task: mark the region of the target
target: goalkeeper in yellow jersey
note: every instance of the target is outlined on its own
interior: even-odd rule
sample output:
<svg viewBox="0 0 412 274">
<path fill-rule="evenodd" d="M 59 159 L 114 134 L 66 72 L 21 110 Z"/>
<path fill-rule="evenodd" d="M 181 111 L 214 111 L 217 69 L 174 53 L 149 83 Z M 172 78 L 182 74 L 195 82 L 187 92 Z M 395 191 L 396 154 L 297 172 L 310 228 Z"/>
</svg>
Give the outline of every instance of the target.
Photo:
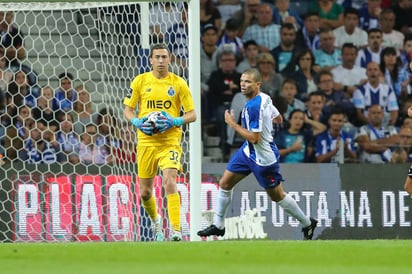
<svg viewBox="0 0 412 274">
<path fill-rule="evenodd" d="M 130 85 L 130 89 L 124 101 L 125 108 L 124 115 L 138 130 L 137 161 L 140 193 L 142 206 L 151 218 L 153 233 L 156 241 L 164 241 L 164 234 L 153 193 L 154 179 L 160 166 L 163 178 L 163 184 L 166 193 L 169 222 L 172 230 L 170 240 L 179 242 L 182 238 L 180 219 L 180 197 L 177 191 L 176 181 L 178 172 L 182 169 L 180 160 L 182 152 L 181 142 L 182 132 L 181 126 L 196 121 L 196 115 L 192 95 L 185 80 L 169 71 L 170 53 L 166 45 L 162 44 L 157 44 L 152 46 L 149 60 L 152 66 L 152 71 L 136 76 Z M 147 116 L 154 111 L 162 112 L 155 120 L 156 128 L 147 121 Z M 184 114 L 180 117 L 182 109 Z M 137 107 L 137 116 L 135 111 Z"/>
</svg>

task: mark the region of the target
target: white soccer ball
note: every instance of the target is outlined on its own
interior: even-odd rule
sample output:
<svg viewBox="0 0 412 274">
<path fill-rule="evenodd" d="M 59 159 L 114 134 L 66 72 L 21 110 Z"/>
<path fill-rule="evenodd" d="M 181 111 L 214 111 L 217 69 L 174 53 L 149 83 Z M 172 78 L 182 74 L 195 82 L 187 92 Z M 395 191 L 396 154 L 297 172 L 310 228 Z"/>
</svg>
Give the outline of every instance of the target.
<svg viewBox="0 0 412 274">
<path fill-rule="evenodd" d="M 162 114 L 162 113 L 158 111 L 155 111 L 148 114 L 146 123 L 150 123 L 152 127 L 153 133 L 158 133 L 159 131 L 158 127 L 156 122 L 158 117 L 163 115 Z"/>
</svg>

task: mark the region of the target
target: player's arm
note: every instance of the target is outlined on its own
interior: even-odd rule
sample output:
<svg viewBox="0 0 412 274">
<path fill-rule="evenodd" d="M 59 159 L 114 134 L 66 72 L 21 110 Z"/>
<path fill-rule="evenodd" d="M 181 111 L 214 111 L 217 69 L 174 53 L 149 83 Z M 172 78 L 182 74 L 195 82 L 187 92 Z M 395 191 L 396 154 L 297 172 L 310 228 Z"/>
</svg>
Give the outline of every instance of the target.
<svg viewBox="0 0 412 274">
<path fill-rule="evenodd" d="M 183 116 L 183 124 L 186 124 L 191 123 L 195 121 L 196 121 L 197 117 L 195 110 L 190 110 L 192 111 L 185 112 Z"/>
<path fill-rule="evenodd" d="M 128 106 L 125 106 L 124 113 L 125 118 L 129 121 L 131 121 L 131 119 L 136 117 L 135 112 L 134 114 L 134 109 Z"/>
<path fill-rule="evenodd" d="M 252 132 L 238 124 L 235 120 L 234 115 L 234 111 L 229 112 L 229 110 L 225 110 L 225 122 L 237 132 L 241 137 L 245 139 L 251 143 L 255 144 L 259 142 L 261 138 L 261 133 L 259 132 Z"/>
</svg>

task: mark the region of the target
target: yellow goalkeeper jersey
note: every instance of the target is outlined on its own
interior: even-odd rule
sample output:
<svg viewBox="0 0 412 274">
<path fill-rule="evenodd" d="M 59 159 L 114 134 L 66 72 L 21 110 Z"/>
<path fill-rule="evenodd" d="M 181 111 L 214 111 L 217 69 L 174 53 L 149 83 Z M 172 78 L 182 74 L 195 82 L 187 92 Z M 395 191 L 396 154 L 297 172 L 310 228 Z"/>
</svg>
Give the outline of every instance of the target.
<svg viewBox="0 0 412 274">
<path fill-rule="evenodd" d="M 155 78 L 152 72 L 148 72 L 136 76 L 131 83 L 129 91 L 124 100 L 124 104 L 134 109 L 138 106 L 138 118 L 142 118 L 154 111 L 164 111 L 168 113 L 173 117 L 179 117 L 182 109 L 185 113 L 194 109 L 194 102 L 189 87 L 184 79 L 173 73 L 169 73 L 167 77 L 160 79 Z M 138 129 L 138 146 L 153 146 L 176 145 L 180 145 L 182 133 L 181 127 L 172 127 L 163 133 L 155 134 L 149 137 Z"/>
</svg>

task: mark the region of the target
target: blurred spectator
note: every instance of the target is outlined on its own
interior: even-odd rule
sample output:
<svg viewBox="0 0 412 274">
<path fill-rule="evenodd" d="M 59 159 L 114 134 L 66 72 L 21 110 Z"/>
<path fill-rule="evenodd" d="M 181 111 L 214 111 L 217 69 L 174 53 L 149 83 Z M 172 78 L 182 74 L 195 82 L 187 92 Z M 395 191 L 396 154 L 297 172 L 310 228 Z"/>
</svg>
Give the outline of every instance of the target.
<svg viewBox="0 0 412 274">
<path fill-rule="evenodd" d="M 287 103 L 287 111 L 283 113 L 280 113 L 283 115 L 284 119 L 289 119 L 289 117 L 290 113 L 296 109 L 300 109 L 303 113 L 306 109 L 305 104 L 300 100 L 296 98 L 295 97 L 297 93 L 297 87 L 296 82 L 292 79 L 288 79 L 288 78 L 283 81 L 280 95 L 284 97 L 286 99 Z"/>
<path fill-rule="evenodd" d="M 404 42 L 403 50 L 401 51 L 400 58 L 402 65 L 402 66 L 407 72 L 410 79 L 412 79 L 412 70 L 410 67 L 410 65 L 412 61 L 412 34 L 410 34 L 406 36 Z"/>
<path fill-rule="evenodd" d="M 359 25 L 363 30 L 367 31 L 371 29 L 378 28 L 379 26 L 379 16 L 382 10 L 381 7 L 382 0 L 368 0 L 367 2 L 367 6 L 362 7 L 359 11 Z"/>
<path fill-rule="evenodd" d="M 19 152 L 23 147 L 24 142 L 30 135 L 30 126 L 33 122 L 31 114 L 31 110 L 28 106 L 22 105 L 16 109 L 16 115 L 11 117 L 12 123 L 6 127 L 6 134 L 4 142 L 5 154 L 7 160 L 12 161 L 16 160 Z"/>
<path fill-rule="evenodd" d="M 37 103 L 35 108 L 33 108 L 32 115 L 33 113 L 33 117 L 35 120 L 44 119 L 47 123 L 48 125 L 53 124 L 57 124 L 58 117 L 60 116 L 62 111 L 58 110 L 54 111 L 53 108 L 53 101 L 55 100 L 54 95 L 53 89 L 49 86 L 46 86 L 41 89 L 40 95 L 37 99 Z"/>
<path fill-rule="evenodd" d="M 276 47 L 272 50 L 270 52 L 274 58 L 277 61 L 275 65 L 275 71 L 282 74 L 282 75 L 286 75 L 291 72 L 285 71 L 288 66 L 290 62 L 294 59 L 296 54 L 301 50 L 296 44 L 296 33 L 294 28 L 291 23 L 285 23 L 281 26 L 280 35 L 281 41 L 279 46 Z M 296 69 L 291 67 L 290 66 L 290 70 L 294 71 Z"/>
<path fill-rule="evenodd" d="M 347 159 L 353 160 L 357 158 L 357 157 L 353 142 L 353 138 L 350 134 L 343 130 L 343 128 L 345 121 L 345 115 L 343 111 L 337 108 L 333 110 L 328 120 L 328 130 L 318 135 L 316 139 L 316 162 L 321 163 L 334 163 L 343 162 Z"/>
<path fill-rule="evenodd" d="M 92 123 L 97 123 L 97 113 L 93 107 L 90 97 L 89 91 L 87 89 L 85 85 L 80 85 L 75 88 L 77 95 L 77 99 L 74 104 L 73 109 L 73 128 L 75 132 L 79 135 L 83 133 L 85 125 Z"/>
<path fill-rule="evenodd" d="M 359 19 L 359 14 L 357 9 L 351 8 L 347 8 L 344 13 L 343 24 L 344 25 L 334 29 L 335 47 L 342 48 L 343 44 L 348 43 L 352 43 L 358 48 L 367 46 L 368 42 L 367 43 L 368 37 L 367 32 L 362 29 L 358 27 Z"/>
<path fill-rule="evenodd" d="M 257 24 L 252 25 L 247 27 L 242 37 L 243 41 L 254 40 L 258 45 L 259 52 L 268 52 L 280 44 L 280 25 L 274 24 L 272 21 L 273 14 L 270 5 L 266 4 L 260 4 L 258 8 L 257 15 Z"/>
<path fill-rule="evenodd" d="M 377 28 L 373 28 L 368 30 L 368 44 L 367 48 L 359 49 L 357 57 L 355 63 L 358 66 L 365 68 L 372 61 L 378 64 L 380 63 L 380 55 L 382 48 L 383 38 L 382 34 L 382 30 L 381 30 Z"/>
<path fill-rule="evenodd" d="M 243 0 L 213 0 L 220 13 L 222 18 L 221 17 L 222 22 L 227 22 L 237 11 L 241 10 L 242 6 L 240 5 L 245 1 Z M 221 24 L 224 25 L 224 24 L 225 23 Z"/>
<path fill-rule="evenodd" d="M 257 65 L 258 47 L 257 43 L 253 40 L 249 40 L 244 43 L 244 48 L 245 58 L 237 65 L 236 70 L 237 72 L 242 73 L 247 69 L 252 68 L 256 68 Z"/>
<path fill-rule="evenodd" d="M 116 158 L 116 164 L 136 164 L 136 148 L 137 142 L 135 130 L 131 123 L 124 123 L 120 131 L 121 140 L 120 147 L 114 149 L 114 153 L 113 153 Z"/>
<path fill-rule="evenodd" d="M 358 10 L 364 6 L 366 6 L 368 1 L 366 0 L 341 0 L 336 2 L 340 3 L 344 8 L 354 8 Z"/>
<path fill-rule="evenodd" d="M 316 73 L 315 71 L 316 67 L 315 62 L 315 57 L 310 49 L 304 49 L 297 54 L 293 62 L 289 66 L 296 69 L 295 71 L 287 75 L 287 77 L 295 79 L 297 84 L 298 92 L 296 96 L 299 99 L 306 102 L 309 94 L 317 90 L 317 87 L 315 81 L 315 77 Z M 289 71 L 293 69 L 285 69 Z"/>
<path fill-rule="evenodd" d="M 313 52 L 321 48 L 320 47 L 319 38 L 320 18 L 319 14 L 316 12 L 308 12 L 304 17 L 304 27 L 300 30 L 297 33 L 297 37 L 296 42 L 299 47 L 304 48 L 308 48 Z"/>
<path fill-rule="evenodd" d="M 380 69 L 383 75 L 382 81 L 388 85 L 395 93 L 399 103 L 406 99 L 411 93 L 410 80 L 407 73 L 403 67 L 399 58 L 397 58 L 396 51 L 394 47 L 387 47 L 382 50 L 381 54 L 381 58 Z"/>
<path fill-rule="evenodd" d="M 219 11 L 215 6 L 212 0 L 200 0 L 200 28 L 202 29 L 205 25 L 210 24 L 212 24 L 216 26 L 218 31 L 218 37 L 220 37 L 222 30 L 222 22 L 221 15 Z"/>
<path fill-rule="evenodd" d="M 338 66 L 331 71 L 333 75 L 334 85 L 334 89 L 341 90 L 345 92 L 349 98 L 352 98 L 354 92 L 357 88 L 358 85 L 364 84 L 367 80 L 366 69 L 355 65 L 355 61 L 357 57 L 357 49 L 355 45 L 351 43 L 345 43 L 342 47 L 341 54 L 342 52 L 342 64 Z"/>
<path fill-rule="evenodd" d="M 383 44 L 381 45 L 385 48 L 386 47 L 395 47 L 398 56 L 403 47 L 404 41 L 404 34 L 399 31 L 395 30 L 394 31 L 395 21 L 395 13 L 390 9 L 385 9 L 381 12 L 379 21 L 380 25 L 380 29 L 382 30 L 383 40 Z"/>
<path fill-rule="evenodd" d="M 230 19 L 226 22 L 224 31 L 218 42 L 219 51 L 222 51 L 228 49 L 232 49 L 232 50 L 235 54 L 237 61 L 239 62 L 243 59 L 244 53 L 243 43 L 240 37 L 239 36 L 239 25 L 237 25 L 237 23 L 234 19 Z"/>
<path fill-rule="evenodd" d="M 60 151 L 64 153 L 65 158 L 64 162 L 68 161 L 73 164 L 79 163 L 79 157 L 77 153 L 79 144 L 79 137 L 75 131 L 74 133 L 73 126 L 73 118 L 71 114 L 72 113 L 62 112 L 58 118 L 60 126 L 60 130 L 57 131 L 56 135 L 56 139 L 60 147 Z"/>
<path fill-rule="evenodd" d="M 312 0 L 308 7 L 308 12 L 315 12 L 319 13 L 320 17 L 320 24 L 323 28 L 327 28 L 334 29 L 343 25 L 343 16 L 344 10 L 343 6 L 339 4 L 334 0 Z"/>
<path fill-rule="evenodd" d="M 380 79 L 381 72 L 378 64 L 374 62 L 370 62 L 367 66 L 367 70 L 366 73 L 368 78 L 368 82 L 358 88 L 353 95 L 353 102 L 356 109 L 357 119 L 361 124 L 368 124 L 368 111 L 371 106 L 376 104 L 383 107 L 385 115 L 385 119 L 383 125 L 394 125 L 397 119 L 399 109 L 395 92 L 386 84 L 380 83 Z"/>
<path fill-rule="evenodd" d="M 115 147 L 115 148 L 119 147 L 120 142 L 119 139 L 119 133 L 117 125 L 118 125 L 118 120 L 115 116 L 112 108 L 105 108 L 100 109 L 98 113 L 96 121 L 98 135 L 96 139 L 96 144 L 99 146 L 107 145 L 109 147 Z M 111 152 L 111 149 L 107 150 Z"/>
<path fill-rule="evenodd" d="M 412 34 L 412 16 L 411 18 L 412 10 L 412 2 L 409 0 L 398 0 L 393 7 L 393 10 L 396 15 L 395 27 L 394 28 L 399 31 L 403 33 L 404 35 L 411 34 Z"/>
<path fill-rule="evenodd" d="M 326 126 L 320 123 L 307 118 L 305 112 L 299 109 L 295 109 L 290 114 L 288 121 L 289 127 L 276 134 L 275 141 L 279 149 L 280 158 L 280 162 L 285 163 L 296 163 L 311 162 L 315 151 L 314 142 L 314 136 L 315 136 L 326 130 Z"/>
<path fill-rule="evenodd" d="M 283 78 L 281 74 L 277 73 L 274 68 L 275 66 L 275 61 L 273 57 L 270 53 L 260 53 L 257 58 L 257 68 L 261 75 L 262 79 L 261 85 L 260 87 L 260 91 L 265 93 L 269 95 L 273 98 L 278 96 L 280 94 L 282 82 L 283 82 Z"/>
<path fill-rule="evenodd" d="M 307 110 L 306 108 L 306 113 L 307 117 L 315 121 L 327 124 L 327 120 L 325 118 L 323 113 L 323 109 L 325 105 L 325 97 L 324 93 L 319 91 L 316 91 L 309 94 L 308 100 L 306 104 Z"/>
<path fill-rule="evenodd" d="M 64 154 L 60 151 L 60 147 L 56 140 L 56 128 L 52 127 L 47 127 L 47 122 L 43 120 L 33 121 L 30 127 L 30 136 L 24 141 L 24 145 L 23 149 L 19 150 L 19 158 L 23 161 L 33 164 L 45 164 L 60 163 L 65 160 Z"/>
<path fill-rule="evenodd" d="M 22 98 L 22 102 L 20 103 L 27 105 L 32 108 L 36 106 L 37 100 L 34 94 L 33 93 L 31 88 L 28 82 L 28 78 L 25 72 L 20 70 L 14 74 L 14 81 L 17 86 L 18 92 L 18 93 Z M 13 84 L 12 82 L 11 85 Z"/>
<path fill-rule="evenodd" d="M 200 69 L 201 73 L 201 78 L 202 114 L 202 119 L 206 119 L 207 117 L 208 104 L 207 99 L 207 93 L 209 92 L 209 88 L 208 81 L 212 72 L 217 70 L 218 57 L 217 42 L 218 39 L 217 34 L 217 29 L 213 24 L 208 24 L 203 27 L 202 32 L 201 38 L 202 42 L 202 46 L 200 50 L 201 62 L 202 65 Z"/>
<path fill-rule="evenodd" d="M 248 27 L 254 24 L 257 24 L 257 11 L 261 1 L 259 0 L 245 0 L 244 3 L 243 7 L 238 11 L 232 15 L 232 19 L 236 20 L 237 24 L 241 26 L 240 27 L 239 36 L 242 37 L 247 27 Z"/>
<path fill-rule="evenodd" d="M 100 165 L 114 162 L 111 154 L 111 150 L 109 146 L 105 144 L 97 145 L 97 128 L 95 124 L 87 124 L 85 129 L 81 135 L 81 139 L 78 150 L 78 155 L 81 163 L 88 165 L 95 164 Z"/>
<path fill-rule="evenodd" d="M 13 66 L 13 63 L 17 62 L 17 63 L 24 59 L 26 54 L 25 49 L 23 45 L 23 36 L 16 26 L 12 23 L 13 21 L 14 15 L 13 11 L 0 11 L 0 31 L 1 41 L 0 46 L 4 49 L 4 53 L 10 66 Z"/>
<path fill-rule="evenodd" d="M 219 69 L 213 72 L 212 73 L 209 80 L 208 107 L 209 119 L 216 121 L 217 130 L 220 138 L 220 146 L 224 152 L 223 155 L 229 155 L 226 145 L 226 124 L 224 120 L 224 114 L 225 110 L 230 108 L 230 104 L 235 94 L 240 92 L 240 73 L 236 72 L 236 61 L 235 54 L 230 50 L 228 51 L 223 51 L 220 56 L 219 61 Z"/>
<path fill-rule="evenodd" d="M 333 87 L 333 74 L 329 71 L 325 70 L 321 70 L 318 74 L 317 79 L 317 83 L 320 91 L 324 93 L 325 99 L 325 104 L 323 108 L 323 113 L 326 117 L 325 118 L 327 119 L 335 108 L 337 107 L 343 111 L 347 117 L 348 117 L 353 121 L 355 115 L 355 111 L 354 106 L 349 98 L 345 94 L 342 90 L 335 90 Z"/>
<path fill-rule="evenodd" d="M 168 46 L 171 54 L 171 61 L 170 65 L 171 67 L 171 71 L 180 76 L 187 79 L 188 77 L 187 65 L 188 59 L 188 43 L 189 45 L 188 36 L 187 8 L 185 4 L 185 8 L 181 14 L 181 20 L 174 24 L 167 32 L 164 37 L 165 42 Z"/>
<path fill-rule="evenodd" d="M 397 147 L 393 149 L 392 154 L 391 163 L 408 163 L 408 154 L 406 150 L 403 148 L 401 147 Z"/>
<path fill-rule="evenodd" d="M 55 97 L 53 109 L 55 110 L 72 111 L 73 109 L 73 105 L 77 98 L 76 91 L 72 88 L 73 74 L 64 72 L 60 74 L 59 73 L 58 78 L 60 83 L 60 87 L 56 90 L 55 95 Z"/>
<path fill-rule="evenodd" d="M 341 55 L 341 50 L 334 47 L 335 41 L 335 37 L 333 31 L 330 29 L 322 29 L 320 33 L 320 48 L 314 52 L 316 62 L 321 68 L 330 70 L 342 64 Z"/>
<path fill-rule="evenodd" d="M 296 30 L 300 29 L 303 25 L 303 21 L 299 14 L 294 10 L 290 7 L 290 0 L 275 0 L 275 6 L 273 10 L 273 22 L 276 24 L 281 25 L 285 23 L 292 23 L 295 29 Z"/>
<path fill-rule="evenodd" d="M 164 41 L 164 37 L 168 30 L 173 27 L 173 25 L 181 21 L 181 15 L 183 8 L 181 3 L 171 2 L 162 2 L 160 3 L 154 3 L 150 10 L 150 26 L 152 38 L 152 43 L 161 43 Z"/>
<path fill-rule="evenodd" d="M 360 159 L 362 163 L 387 163 L 391 161 L 392 153 L 390 148 L 398 144 L 398 134 L 396 128 L 392 126 L 383 126 L 384 116 L 384 111 L 380 105 L 371 105 L 368 112 L 368 124 L 360 127 L 358 133 L 356 134 L 355 141 L 359 144 L 360 150 Z"/>
<path fill-rule="evenodd" d="M 2 92 L 6 92 L 9 83 L 13 78 L 13 72 L 9 69 L 6 66 L 7 60 L 6 62 L 6 57 L 2 56 L 0 56 L 0 89 Z"/>
<path fill-rule="evenodd" d="M 407 156 L 406 158 L 406 162 L 412 162 L 412 130 L 410 127 L 406 126 L 402 126 L 399 130 L 398 134 L 399 138 L 399 147 L 405 150 Z M 395 156 L 394 150 L 392 154 L 393 159 Z"/>
</svg>

